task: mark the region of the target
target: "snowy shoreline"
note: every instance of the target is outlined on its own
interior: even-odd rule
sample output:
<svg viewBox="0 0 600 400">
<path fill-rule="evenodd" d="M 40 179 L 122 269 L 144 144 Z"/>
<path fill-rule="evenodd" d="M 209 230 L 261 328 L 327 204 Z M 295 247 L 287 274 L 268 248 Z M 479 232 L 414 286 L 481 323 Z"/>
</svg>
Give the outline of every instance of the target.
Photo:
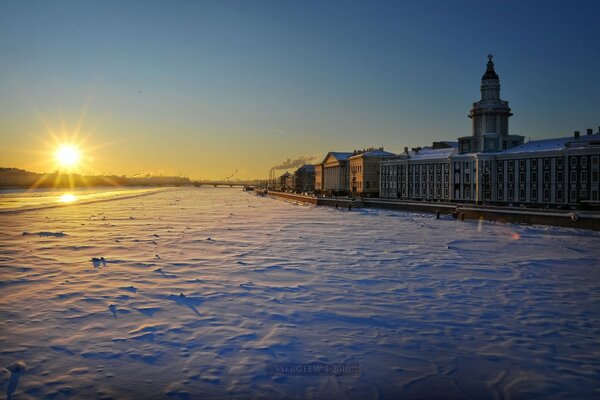
<svg viewBox="0 0 600 400">
<path fill-rule="evenodd" d="M 278 198 L 310 204 L 325 206 L 346 208 L 351 205 L 376 209 L 383 209 L 407 212 L 417 212 L 451 214 L 460 219 L 483 219 L 487 221 L 511 223 L 524 223 L 532 225 L 548 225 L 571 228 L 586 229 L 600 231 L 600 212 L 575 210 L 563 211 L 559 210 L 526 208 L 473 205 L 462 203 L 449 203 L 419 202 L 399 200 L 379 199 L 358 199 L 308 196 L 282 192 L 268 191 L 269 195 Z"/>
<path fill-rule="evenodd" d="M 16 398 L 62 397 L 121 398 L 283 398 L 325 397 L 330 398 L 594 398 L 600 393 L 600 250 L 597 245 L 600 233 L 575 229 L 468 221 L 458 223 L 447 216 L 439 220 L 428 214 L 369 209 L 347 211 L 293 204 L 245 194 L 238 189 L 184 188 L 145 196 L 0 215 L 0 391 Z M 268 374 L 268 366 L 279 365 L 358 365 L 357 375 L 314 375 Z"/>
</svg>

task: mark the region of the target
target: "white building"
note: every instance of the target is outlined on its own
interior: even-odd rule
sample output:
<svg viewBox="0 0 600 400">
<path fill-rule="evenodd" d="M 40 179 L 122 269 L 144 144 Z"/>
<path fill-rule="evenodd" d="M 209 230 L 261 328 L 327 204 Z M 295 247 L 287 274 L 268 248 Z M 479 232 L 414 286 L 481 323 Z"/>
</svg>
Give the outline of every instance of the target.
<svg viewBox="0 0 600 400">
<path fill-rule="evenodd" d="M 481 89 L 481 100 L 474 103 L 469 116 L 473 120 L 472 135 L 459 138 L 458 148 L 446 141 L 444 146 L 434 144 L 431 148 L 407 150 L 402 155 L 381 160 L 381 197 L 417 200 L 484 203 L 506 205 L 554 206 L 567 205 L 573 206 L 588 203 L 599 203 L 599 181 L 600 131 L 594 134 L 590 128 L 583 137 L 577 130 L 572 137 L 532 141 L 525 143 L 522 136 L 509 134 L 508 119 L 512 114 L 507 102 L 500 99 L 500 84 L 490 55 L 486 71 L 482 78 Z"/>
<path fill-rule="evenodd" d="M 348 158 L 354 154 L 350 152 L 329 152 L 321 163 L 322 167 L 322 192 L 330 194 L 348 194 L 350 189 L 349 184 L 349 162 Z"/>
</svg>

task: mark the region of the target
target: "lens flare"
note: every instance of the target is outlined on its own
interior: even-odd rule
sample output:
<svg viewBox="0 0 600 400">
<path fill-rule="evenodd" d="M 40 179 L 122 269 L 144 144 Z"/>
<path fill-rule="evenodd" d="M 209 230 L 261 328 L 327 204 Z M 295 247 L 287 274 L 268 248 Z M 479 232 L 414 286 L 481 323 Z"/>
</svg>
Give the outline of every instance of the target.
<svg viewBox="0 0 600 400">
<path fill-rule="evenodd" d="M 71 168 L 76 167 L 79 163 L 81 159 L 81 154 L 80 150 L 76 147 L 72 145 L 62 145 L 56 150 L 55 157 L 57 162 L 59 166 L 67 168 Z"/>
</svg>

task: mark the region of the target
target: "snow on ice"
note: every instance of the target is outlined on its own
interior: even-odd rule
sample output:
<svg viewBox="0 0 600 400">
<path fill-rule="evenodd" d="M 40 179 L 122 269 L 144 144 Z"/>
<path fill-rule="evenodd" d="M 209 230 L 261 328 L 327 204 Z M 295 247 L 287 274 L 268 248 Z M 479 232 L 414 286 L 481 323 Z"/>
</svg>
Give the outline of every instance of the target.
<svg viewBox="0 0 600 400">
<path fill-rule="evenodd" d="M 600 394 L 600 254 L 598 233 L 553 227 L 511 225 L 443 219 L 430 215 L 376 210 L 340 210 L 299 205 L 243 193 L 240 189 L 188 188 L 158 192 L 147 196 L 0 215 L 0 390 L 10 398 L 68 397 L 79 398 L 251 398 L 532 398 L 597 398 Z M 274 365 L 358 365 L 354 374 L 293 375 L 268 373 Z"/>
</svg>

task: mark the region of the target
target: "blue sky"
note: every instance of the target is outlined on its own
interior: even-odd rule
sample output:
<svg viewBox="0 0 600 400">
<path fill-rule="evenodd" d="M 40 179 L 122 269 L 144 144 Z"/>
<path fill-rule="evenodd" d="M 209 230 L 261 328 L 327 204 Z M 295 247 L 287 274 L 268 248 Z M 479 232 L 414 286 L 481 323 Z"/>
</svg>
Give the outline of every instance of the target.
<svg viewBox="0 0 600 400">
<path fill-rule="evenodd" d="M 260 1 L 168 2 L 1 1 L 0 6 L 0 137 L 0 164 L 36 170 L 52 168 L 44 154 L 55 144 L 50 131 L 67 141 L 83 116 L 80 138 L 84 135 L 89 159 L 86 167 L 90 172 L 127 174 L 148 171 L 215 179 L 235 173 L 240 178 L 266 177 L 269 168 L 288 158 L 303 156 L 321 157 L 327 152 L 382 146 L 391 151 L 470 134 L 469 108 L 479 97 L 479 85 L 489 53 L 493 53 L 502 88 L 501 96 L 512 107 L 511 132 L 535 139 L 561 136 L 600 125 L 600 1 L 521 1 L 485 2 Z"/>
</svg>

